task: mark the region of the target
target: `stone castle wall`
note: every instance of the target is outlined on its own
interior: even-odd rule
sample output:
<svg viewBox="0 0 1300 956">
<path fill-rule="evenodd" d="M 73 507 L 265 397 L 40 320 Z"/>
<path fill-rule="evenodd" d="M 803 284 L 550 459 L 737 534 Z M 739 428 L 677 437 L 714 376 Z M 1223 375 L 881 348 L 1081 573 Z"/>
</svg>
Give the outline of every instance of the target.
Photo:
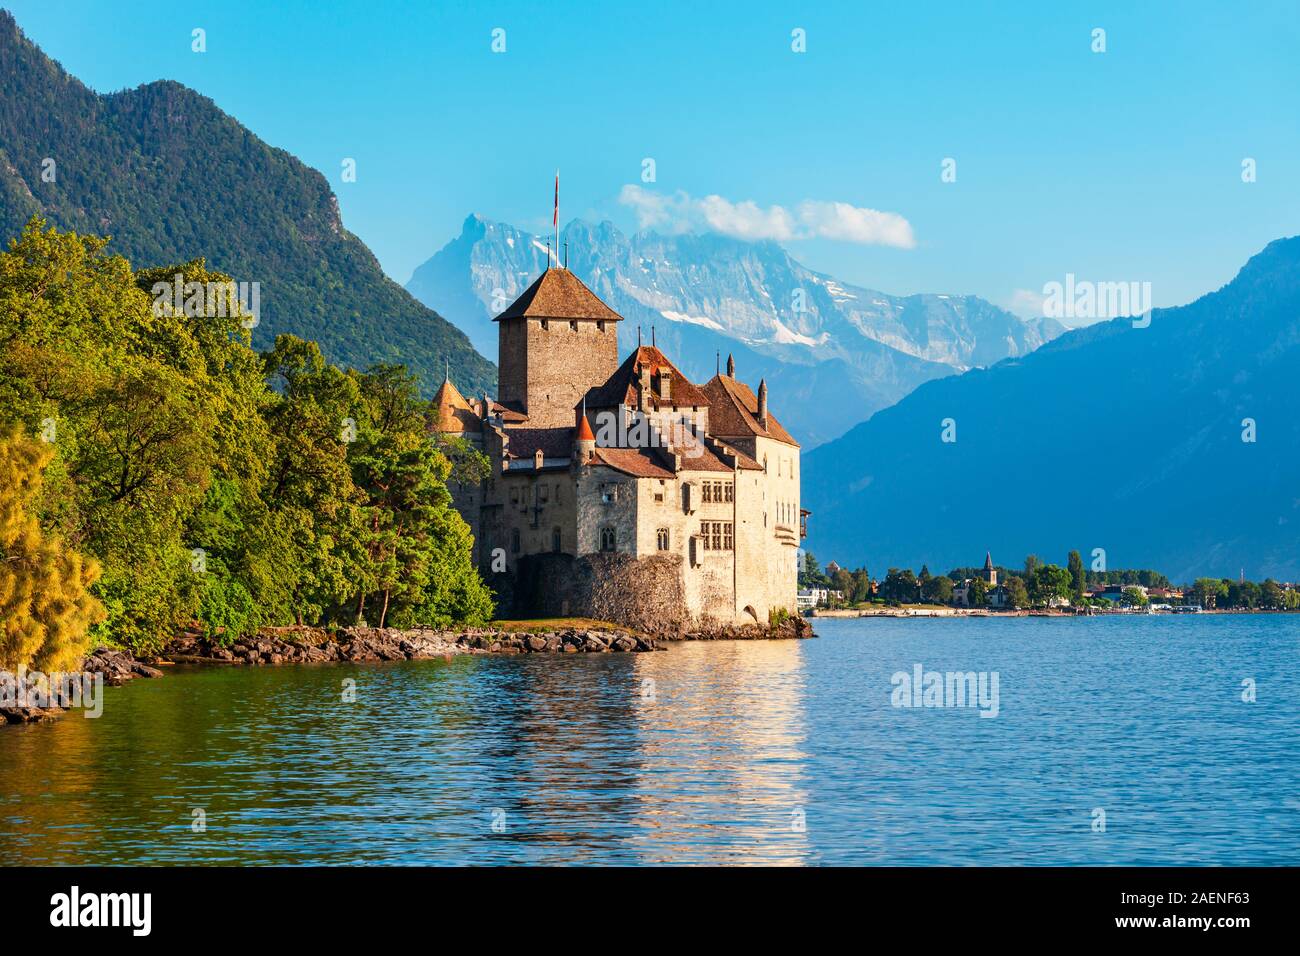
<svg viewBox="0 0 1300 956">
<path fill-rule="evenodd" d="M 574 408 L 592 385 L 605 382 L 618 368 L 616 322 L 587 320 L 544 320 L 531 318 L 499 321 L 500 401 L 506 404 L 518 403 L 528 411 L 530 428 L 574 426 Z"/>
<path fill-rule="evenodd" d="M 626 553 L 595 553 L 576 558 L 565 554 L 527 555 L 518 562 L 516 574 L 503 581 L 492 579 L 489 583 L 499 589 L 500 614 L 518 618 L 545 617 L 591 617 L 658 635 L 684 634 L 696 624 L 686 612 L 681 558 L 675 554 L 638 559 Z"/>
</svg>

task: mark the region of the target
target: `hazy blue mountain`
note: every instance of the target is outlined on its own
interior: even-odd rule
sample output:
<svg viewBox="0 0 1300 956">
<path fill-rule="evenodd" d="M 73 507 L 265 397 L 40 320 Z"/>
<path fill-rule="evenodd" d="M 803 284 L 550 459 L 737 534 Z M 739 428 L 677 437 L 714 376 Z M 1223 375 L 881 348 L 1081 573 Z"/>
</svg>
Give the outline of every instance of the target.
<svg viewBox="0 0 1300 956">
<path fill-rule="evenodd" d="M 854 566 L 864 561 L 872 572 L 927 562 L 932 572 L 979 563 L 988 548 L 1000 563 L 1015 567 L 1031 552 L 1063 565 L 1069 549 L 1105 549 L 1109 567 L 1155 567 L 1178 581 L 1201 575 L 1300 578 L 1300 237 L 1273 241 L 1221 289 L 1183 307 L 1155 311 L 1147 329 L 1121 318 L 1068 333 L 1025 357 L 923 385 L 905 399 L 805 457 L 804 503 L 814 511 L 808 544 L 820 558 Z M 957 442 L 941 442 L 942 421 L 955 419 Z M 1256 442 L 1242 441 L 1246 418 L 1255 421 Z"/>
<path fill-rule="evenodd" d="M 261 316 L 253 337 L 255 347 L 268 347 L 278 332 L 289 332 L 318 341 L 331 361 L 362 368 L 376 362 L 403 363 L 420 375 L 427 394 L 438 387 L 448 362 L 468 392 L 495 387 L 495 366 L 475 351 L 461 332 L 385 276 L 371 251 L 343 226 L 335 196 L 324 176 L 283 150 L 269 146 L 203 96 L 175 82 L 162 81 L 103 96 L 78 82 L 23 35 L 10 14 L 0 12 L 0 242 L 17 235 L 33 213 L 62 228 L 113 237 L 109 249 L 127 257 L 135 268 L 177 264 L 199 257 L 239 281 L 261 283 Z"/>
<path fill-rule="evenodd" d="M 561 248 L 567 242 L 569 267 L 628 320 L 621 327 L 622 347 L 634 346 L 639 329 L 648 340 L 653 325 L 657 339 L 686 373 L 702 381 L 714 374 L 717 354 L 735 353 L 740 376 L 755 383 L 764 376 L 783 422 L 808 447 L 835 436 L 911 391 L 919 383 L 1031 351 L 1064 330 L 1053 319 L 1023 320 L 976 297 L 936 295 L 893 296 L 845 284 L 801 266 L 776 242 L 750 243 L 714 234 L 665 236 L 649 231 L 627 235 L 607 221 L 597 224 L 574 220 L 560 233 Z M 406 289 L 462 327 L 482 354 L 495 357 L 497 345 L 492 317 L 529 285 L 547 263 L 546 238 L 470 215 L 460 235 L 415 271 Z"/>
</svg>

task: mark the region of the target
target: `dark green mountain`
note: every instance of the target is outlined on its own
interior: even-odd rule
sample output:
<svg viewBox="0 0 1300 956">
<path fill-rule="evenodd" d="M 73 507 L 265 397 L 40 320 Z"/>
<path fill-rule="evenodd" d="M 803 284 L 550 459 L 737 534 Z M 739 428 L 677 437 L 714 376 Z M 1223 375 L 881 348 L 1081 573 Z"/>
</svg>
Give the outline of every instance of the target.
<svg viewBox="0 0 1300 956">
<path fill-rule="evenodd" d="M 1064 566 L 1068 549 L 1079 549 L 1087 562 L 1094 548 L 1105 549 L 1108 567 L 1155 567 L 1179 582 L 1198 576 L 1300 579 L 1300 241 L 1299 237 L 1274 241 L 1247 263 L 1229 284 L 1183 307 L 1155 311 L 1146 329 L 1122 318 L 1067 333 L 1026 356 L 930 383 L 805 458 L 804 503 L 813 510 L 809 546 L 820 558 L 883 573 L 889 566 L 940 569 L 980 564 L 986 550 L 1006 566 L 1018 566 L 1028 552 Z M 956 443 L 941 442 L 944 418 L 956 422 Z"/>
<path fill-rule="evenodd" d="M 371 251 L 342 225 L 335 196 L 324 177 L 283 150 L 270 147 L 204 97 L 175 82 L 163 81 L 108 95 L 99 95 L 71 76 L 22 35 L 10 13 L 0 10 L 0 240 L 16 236 L 31 215 L 39 213 L 59 227 L 113 237 L 111 249 L 127 257 L 135 268 L 173 264 L 200 257 L 239 281 L 261 283 L 261 312 L 253 344 L 266 348 L 277 333 L 289 332 L 318 341 L 330 360 L 360 369 L 377 362 L 401 362 L 420 375 L 426 394 L 437 387 L 448 361 L 458 384 L 468 394 L 495 388 L 496 368 L 474 350 L 464 334 L 385 276 Z M 53 181 L 42 175 L 53 159 Z"/>
</svg>

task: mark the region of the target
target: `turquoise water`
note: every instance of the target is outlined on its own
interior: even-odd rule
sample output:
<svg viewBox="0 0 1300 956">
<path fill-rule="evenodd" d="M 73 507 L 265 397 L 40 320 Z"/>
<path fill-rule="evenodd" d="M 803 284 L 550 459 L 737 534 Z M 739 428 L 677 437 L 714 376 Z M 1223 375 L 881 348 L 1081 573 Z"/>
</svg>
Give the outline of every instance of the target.
<svg viewBox="0 0 1300 956">
<path fill-rule="evenodd" d="M 820 621 L 813 641 L 684 644 L 656 654 L 478 657 L 396 664 L 172 670 L 166 678 L 107 690 L 103 717 L 0 730 L 0 863 L 422 864 L 583 863 L 943 864 L 1300 864 L 1300 617 L 1208 616 L 1177 618 Z M 894 707 L 892 675 L 919 663 L 925 670 L 998 672 L 998 716 L 982 719 L 977 708 Z M 1241 700 L 1245 678 L 1255 681 L 1257 701 Z M 355 680 L 356 702 L 342 702 L 344 680 Z M 1105 812 L 1105 832 L 1093 832 L 1098 807 Z M 206 827 L 194 832 L 196 808 Z"/>
</svg>

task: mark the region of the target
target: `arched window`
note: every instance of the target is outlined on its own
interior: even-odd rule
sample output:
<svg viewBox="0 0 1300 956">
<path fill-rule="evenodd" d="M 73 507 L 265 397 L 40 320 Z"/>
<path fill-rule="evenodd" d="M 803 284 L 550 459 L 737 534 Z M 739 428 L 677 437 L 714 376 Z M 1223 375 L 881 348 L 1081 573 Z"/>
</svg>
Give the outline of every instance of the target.
<svg viewBox="0 0 1300 956">
<path fill-rule="evenodd" d="M 604 552 L 612 552 L 616 551 L 616 543 L 615 532 L 612 527 L 605 527 L 600 529 L 600 550 Z"/>
<path fill-rule="evenodd" d="M 662 528 L 657 530 L 657 549 L 660 551 L 668 551 L 670 542 L 668 529 Z"/>
<path fill-rule="evenodd" d="M 513 553 L 519 553 L 521 546 L 521 538 L 519 528 L 513 528 L 511 534 L 511 548 Z"/>
<path fill-rule="evenodd" d="M 553 552 L 558 553 L 562 550 L 562 533 L 560 527 L 553 528 L 552 539 L 552 548 Z"/>
</svg>

